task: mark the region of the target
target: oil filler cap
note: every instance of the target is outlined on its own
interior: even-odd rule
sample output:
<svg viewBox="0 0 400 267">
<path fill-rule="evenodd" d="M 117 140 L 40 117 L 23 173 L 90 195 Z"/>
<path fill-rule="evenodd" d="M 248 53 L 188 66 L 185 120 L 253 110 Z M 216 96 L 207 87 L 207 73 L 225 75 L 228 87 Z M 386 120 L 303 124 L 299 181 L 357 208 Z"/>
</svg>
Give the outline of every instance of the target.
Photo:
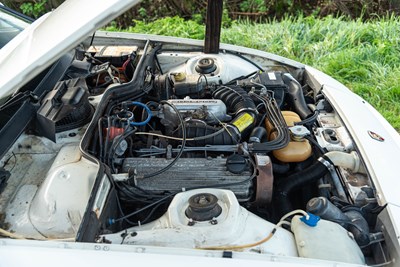
<svg viewBox="0 0 400 267">
<path fill-rule="evenodd" d="M 246 160 L 243 156 L 236 154 L 232 154 L 234 155 L 231 155 L 227 158 L 226 165 L 228 171 L 235 174 L 240 174 L 245 171 L 247 166 Z"/>
</svg>

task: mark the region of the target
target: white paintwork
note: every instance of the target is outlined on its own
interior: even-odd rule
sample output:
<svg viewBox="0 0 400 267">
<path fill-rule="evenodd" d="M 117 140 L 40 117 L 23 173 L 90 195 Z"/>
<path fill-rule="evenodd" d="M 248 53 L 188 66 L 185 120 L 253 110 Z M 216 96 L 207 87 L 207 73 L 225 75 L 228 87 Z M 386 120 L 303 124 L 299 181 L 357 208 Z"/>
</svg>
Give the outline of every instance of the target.
<svg viewBox="0 0 400 267">
<path fill-rule="evenodd" d="M 383 211 L 379 214 L 376 229 L 382 231 L 385 237 L 386 241 L 387 249 L 390 256 L 387 260 L 393 262 L 393 266 L 397 266 L 400 258 L 400 228 L 399 224 L 394 223 L 400 221 L 400 207 L 392 204 L 388 204 Z"/>
<path fill-rule="evenodd" d="M 326 260 L 344 262 L 356 264 L 365 264 L 365 260 L 361 250 L 355 241 L 343 227 L 336 223 L 324 220 L 320 220 L 314 228 L 307 225 L 300 220 L 301 216 L 296 215 L 291 222 L 291 228 L 295 236 L 297 246 L 300 257 Z"/>
<path fill-rule="evenodd" d="M 377 190 L 378 201 L 381 206 L 390 203 L 400 206 L 400 200 L 397 189 L 393 184 L 397 183 L 399 177 L 398 170 L 400 150 L 400 136 L 392 126 L 368 103 L 360 97 L 350 91 L 342 84 L 335 80 L 331 77 L 311 67 L 306 67 L 306 71 L 323 86 L 323 92 L 334 107 L 343 121 L 353 139 L 365 164 Z M 368 131 L 372 131 L 382 136 L 386 141 L 380 142 L 373 139 L 369 136 Z"/>
<path fill-rule="evenodd" d="M 198 56 L 193 56 L 184 64 L 170 70 L 170 74 L 177 73 L 182 73 L 182 72 L 186 74 L 187 79 L 194 80 L 194 82 L 198 82 L 200 75 L 195 68 L 200 60 L 204 58 L 209 58 L 213 59 L 215 64 L 217 67 L 213 74 L 205 74 L 207 80 L 209 84 L 213 83 L 218 84 L 220 80 L 222 83 L 226 83 L 236 78 L 244 75 L 249 74 L 258 70 L 254 65 L 236 56 L 228 54 L 208 55 L 202 54 Z M 205 82 L 203 78 L 200 82 Z"/>
<path fill-rule="evenodd" d="M 325 148 L 329 151 L 338 151 L 349 152 L 355 149 L 352 141 L 345 127 L 341 126 L 340 127 L 324 128 L 325 127 L 317 128 L 315 132 L 315 136 L 318 142 L 321 146 Z M 329 129 L 335 131 L 339 141 L 339 143 L 335 144 L 333 144 L 324 139 L 323 132 L 327 129 Z"/>
<path fill-rule="evenodd" d="M 81 157 L 79 147 L 75 145 L 67 145 L 62 148 L 55 159 L 43 183 L 40 187 L 33 200 L 29 210 L 29 219 L 33 226 L 44 236 L 50 238 L 60 238 L 75 237 L 85 211 L 96 176 L 98 169 L 97 165 Z"/>
<path fill-rule="evenodd" d="M 132 253 L 136 253 L 134 258 L 135 264 L 158 265 L 165 265 L 169 263 L 175 266 L 199 266 L 210 265 L 233 266 L 266 266 L 287 266 L 290 262 L 296 265 L 345 266 L 345 264 L 304 259 L 275 256 L 240 253 L 234 253 L 236 260 L 213 258 L 206 257 L 221 257 L 217 252 L 207 252 L 191 250 L 129 246 L 88 244 L 74 244 L 24 241 L 2 240 L 0 244 L 0 265 L 9 266 L 59 266 L 84 265 L 109 266 L 116 263 L 123 264 L 132 264 Z M 69 0 L 52 14 L 46 15 L 31 26 L 22 34 L 18 36 L 0 51 L 0 72 L 2 76 L 0 80 L 0 98 L 8 95 L 20 87 L 64 53 L 71 49 L 95 29 L 137 1 L 111 0 L 99 0 L 95 3 L 88 1 Z M 332 103 L 346 124 L 362 155 L 377 188 L 380 204 L 391 203 L 399 205 L 400 201 L 397 196 L 397 191 L 393 185 L 398 176 L 396 168 L 400 151 L 400 141 L 397 132 L 369 105 L 360 98 L 352 94 L 347 88 L 330 77 L 310 67 L 306 67 L 307 71 L 324 86 L 324 93 Z M 281 62 L 301 67 L 301 64 L 268 53 L 250 49 L 226 45 L 220 47 L 254 55 L 265 56 Z M 377 142 L 369 137 L 367 130 L 374 131 L 386 138 L 385 142 Z M 154 37 L 172 42 L 182 40 L 177 38 L 161 37 Z M 105 36 L 135 36 L 126 34 L 104 33 Z M 399 221 L 398 211 L 393 218 L 394 223 Z M 203 41 L 189 41 L 201 45 Z M 56 189 L 61 192 L 65 189 L 60 186 Z M 158 255 L 146 254 L 147 250 Z M 74 173 L 73 168 L 65 169 Z M 141 35 L 144 40 L 149 36 Z M 201 253 L 202 257 L 194 256 Z M 20 257 L 22 252 L 25 257 Z"/>
<path fill-rule="evenodd" d="M 29 26 L 0 50 L 0 71 L 1 75 L 0 84 L 0 99 L 9 96 L 16 90 L 24 85 L 30 80 L 53 63 L 65 53 L 72 49 L 94 31 L 139 2 L 138 0 L 97 0 L 95 1 L 69 0 L 64 2 L 61 6 L 51 13 L 46 14 Z"/>
<path fill-rule="evenodd" d="M 110 235 L 105 235 L 106 239 L 118 244 L 122 244 L 147 245 L 169 247 L 198 248 L 214 246 L 223 246 L 242 245 L 254 243 L 264 238 L 271 232 L 275 225 L 251 213 L 239 205 L 238 201 L 232 191 L 217 189 L 200 189 L 177 194 L 174 198 L 169 207 L 167 212 L 162 217 L 155 221 L 141 226 L 131 228 L 127 230 L 128 233 L 137 232 L 137 236 L 128 235 L 123 241 L 120 235 L 126 231 Z M 196 222 L 193 226 L 188 226 L 189 220 L 185 214 L 188 204 L 189 197 L 200 193 L 209 193 L 215 195 L 218 199 L 218 204 L 222 207 L 222 212 L 219 216 L 215 218 L 218 223 L 213 226 L 209 221 L 201 222 Z M 267 242 L 255 247 L 244 250 L 249 251 L 255 250 L 267 254 L 290 256 L 297 257 L 297 251 L 292 233 L 282 228 L 278 228 L 274 236 Z"/>
<path fill-rule="evenodd" d="M 6 169 L 11 171 L 11 179 L 8 180 L 7 186 L 1 194 L 0 203 L 0 212 L 5 214 L 4 227 L 10 231 L 30 238 L 41 239 L 45 238 L 33 225 L 29 217 L 29 210 L 33 200 L 38 190 L 43 183 L 47 176 L 48 172 L 61 148 L 67 145 L 71 145 L 77 148 L 79 147 L 79 142 L 86 128 L 81 128 L 56 134 L 57 144 L 43 137 L 24 134 L 21 135 L 6 155 L 0 162 L 0 166 L 4 166 L 6 159 L 11 159 L 5 166 Z M 73 136 L 68 135 L 73 133 Z"/>
<path fill-rule="evenodd" d="M 109 267 L 117 264 L 123 266 L 131 266 L 133 262 L 138 266 L 146 266 L 150 267 L 154 266 L 195 267 L 213 266 L 228 267 L 241 267 L 245 266 L 258 267 L 263 267 L 267 266 L 274 267 L 304 267 L 309 266 L 332 267 L 361 267 L 366 265 L 357 265 L 320 260 L 263 254 L 240 252 L 232 252 L 232 259 L 228 258 L 222 258 L 222 251 L 211 251 L 175 248 L 165 248 L 145 246 L 125 245 L 56 242 L 48 241 L 34 241 L 2 240 L 0 243 L 0 255 L 1 259 L 0 266 L 13 267 L 29 266 L 32 267 L 49 267 L 57 266 L 61 267 L 80 266 L 84 266 Z"/>
<path fill-rule="evenodd" d="M 95 33 L 97 38 L 109 39 L 117 43 L 123 40 L 138 40 L 144 42 L 148 40 L 170 44 L 175 45 L 173 46 L 182 45 L 196 46 L 201 49 L 204 44 L 204 40 L 199 40 L 177 37 L 165 36 L 150 34 L 131 33 L 121 32 L 111 32 L 99 31 Z M 259 59 L 264 58 L 267 62 L 275 61 L 282 64 L 286 65 L 290 65 L 296 68 L 304 68 L 305 65 L 296 61 L 274 54 L 267 52 L 251 48 L 229 44 L 220 43 L 220 50 L 228 50 L 253 56 L 259 57 Z M 170 55 L 168 52 L 166 55 Z"/>
</svg>

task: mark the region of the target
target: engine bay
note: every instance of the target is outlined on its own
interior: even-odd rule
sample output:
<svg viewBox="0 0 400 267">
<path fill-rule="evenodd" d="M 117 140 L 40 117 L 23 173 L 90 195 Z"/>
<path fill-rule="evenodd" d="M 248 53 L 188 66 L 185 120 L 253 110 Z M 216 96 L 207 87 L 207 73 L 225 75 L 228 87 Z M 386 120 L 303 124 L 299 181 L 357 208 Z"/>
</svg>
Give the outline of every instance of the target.
<svg viewBox="0 0 400 267">
<path fill-rule="evenodd" d="M 223 51 L 218 54 L 205 54 L 195 48 L 188 49 L 147 41 L 145 45 L 95 45 L 74 51 L 74 57 L 55 86 L 41 98 L 34 125 L 22 135 L 1 160 L 2 186 L 0 206 L 2 235 L 17 238 L 185 248 L 206 250 L 239 251 L 360 264 L 381 264 L 387 262 L 389 257 L 378 217 L 383 208 L 376 201 L 376 191 L 356 146 L 341 119 L 330 102 L 302 68 L 268 59 L 247 56 L 239 52 Z"/>
</svg>

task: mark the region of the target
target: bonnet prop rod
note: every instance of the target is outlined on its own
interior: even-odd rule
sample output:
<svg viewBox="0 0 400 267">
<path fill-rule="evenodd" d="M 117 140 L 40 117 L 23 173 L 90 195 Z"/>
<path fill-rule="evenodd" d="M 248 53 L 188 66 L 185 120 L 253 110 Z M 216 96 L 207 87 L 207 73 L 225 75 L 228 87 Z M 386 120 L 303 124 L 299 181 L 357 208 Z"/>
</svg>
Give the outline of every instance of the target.
<svg viewBox="0 0 400 267">
<path fill-rule="evenodd" d="M 208 0 L 207 4 L 206 19 L 206 29 L 204 45 L 204 53 L 209 54 L 218 54 L 219 50 L 220 42 L 220 37 L 222 20 L 223 6 L 223 0 Z"/>
</svg>

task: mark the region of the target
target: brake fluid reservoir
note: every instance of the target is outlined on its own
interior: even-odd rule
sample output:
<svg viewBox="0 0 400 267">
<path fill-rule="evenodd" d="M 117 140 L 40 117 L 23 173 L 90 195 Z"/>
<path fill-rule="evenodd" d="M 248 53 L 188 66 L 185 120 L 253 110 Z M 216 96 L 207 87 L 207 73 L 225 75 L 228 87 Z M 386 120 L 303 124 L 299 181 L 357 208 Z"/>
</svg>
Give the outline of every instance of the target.
<svg viewBox="0 0 400 267">
<path fill-rule="evenodd" d="M 273 151 L 273 155 L 279 160 L 286 163 L 297 162 L 301 162 L 305 160 L 311 156 L 312 151 L 311 146 L 307 140 L 292 140 L 286 147 L 278 150 Z M 282 111 L 283 116 L 288 127 L 293 127 L 295 122 L 300 122 L 301 120 L 297 113 L 290 111 Z M 272 126 L 267 118 L 265 122 L 267 128 L 270 140 L 274 140 L 277 134 L 272 131 Z"/>
</svg>

